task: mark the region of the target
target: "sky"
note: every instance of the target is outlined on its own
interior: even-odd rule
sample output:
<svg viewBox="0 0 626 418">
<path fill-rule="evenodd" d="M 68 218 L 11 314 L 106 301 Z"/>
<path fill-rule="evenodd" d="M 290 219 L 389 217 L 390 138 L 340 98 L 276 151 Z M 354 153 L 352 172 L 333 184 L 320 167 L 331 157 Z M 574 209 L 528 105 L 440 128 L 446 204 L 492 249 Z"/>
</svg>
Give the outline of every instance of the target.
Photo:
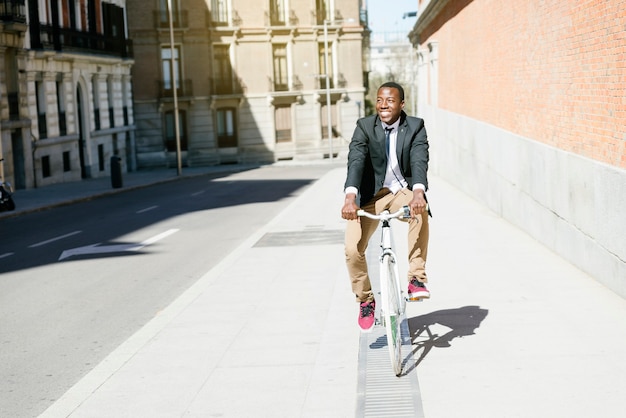
<svg viewBox="0 0 626 418">
<path fill-rule="evenodd" d="M 373 33 L 402 31 L 408 33 L 413 27 L 416 21 L 416 17 L 410 17 L 403 20 L 403 14 L 407 12 L 413 12 L 417 11 L 418 0 L 366 0 L 368 13 L 368 24 Z"/>
</svg>

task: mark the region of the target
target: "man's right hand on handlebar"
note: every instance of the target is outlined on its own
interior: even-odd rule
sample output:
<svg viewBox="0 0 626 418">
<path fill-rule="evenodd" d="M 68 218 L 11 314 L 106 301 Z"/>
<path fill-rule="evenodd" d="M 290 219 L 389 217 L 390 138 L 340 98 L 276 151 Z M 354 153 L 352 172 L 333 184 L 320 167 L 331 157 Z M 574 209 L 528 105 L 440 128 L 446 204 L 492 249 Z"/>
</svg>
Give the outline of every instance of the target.
<svg viewBox="0 0 626 418">
<path fill-rule="evenodd" d="M 345 201 L 342 210 L 342 218 L 348 220 L 358 220 L 357 211 L 359 208 L 356 202 L 356 194 L 348 193 L 345 197 Z"/>
</svg>

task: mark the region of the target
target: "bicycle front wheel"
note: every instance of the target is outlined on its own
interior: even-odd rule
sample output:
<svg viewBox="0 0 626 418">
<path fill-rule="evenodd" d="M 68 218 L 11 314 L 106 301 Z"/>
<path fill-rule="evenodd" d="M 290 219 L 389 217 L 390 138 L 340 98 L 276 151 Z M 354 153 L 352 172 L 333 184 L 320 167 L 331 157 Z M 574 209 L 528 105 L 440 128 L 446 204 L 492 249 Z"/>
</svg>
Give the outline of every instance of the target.
<svg viewBox="0 0 626 418">
<path fill-rule="evenodd" d="M 402 369 L 402 354 L 401 350 L 402 342 L 401 332 L 402 310 L 400 296 L 398 290 L 398 282 L 397 271 L 394 258 L 388 254 L 383 257 L 381 281 L 385 281 L 386 286 L 386 291 L 384 296 L 387 300 L 387 308 L 384 314 L 385 318 L 386 334 L 392 367 L 396 376 L 400 376 Z"/>
</svg>

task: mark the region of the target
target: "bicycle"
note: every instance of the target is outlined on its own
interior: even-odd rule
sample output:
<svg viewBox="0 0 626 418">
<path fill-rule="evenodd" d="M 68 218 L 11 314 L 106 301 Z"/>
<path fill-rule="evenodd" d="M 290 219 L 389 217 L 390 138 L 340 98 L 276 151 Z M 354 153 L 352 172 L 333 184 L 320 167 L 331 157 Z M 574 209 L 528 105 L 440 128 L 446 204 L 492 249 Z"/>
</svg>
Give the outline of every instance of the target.
<svg viewBox="0 0 626 418">
<path fill-rule="evenodd" d="M 381 245 L 381 254 L 379 258 L 381 307 L 376 323 L 386 327 L 386 336 L 393 370 L 396 376 L 400 376 L 402 369 L 402 353 L 401 348 L 402 344 L 401 325 L 405 315 L 406 299 L 400 282 L 396 255 L 392 248 L 390 219 L 405 219 L 410 217 L 410 210 L 408 206 L 404 206 L 393 214 L 386 210 L 377 215 L 369 213 L 361 209 L 357 211 L 357 216 L 364 216 L 371 219 L 382 221 L 380 247 Z"/>
</svg>

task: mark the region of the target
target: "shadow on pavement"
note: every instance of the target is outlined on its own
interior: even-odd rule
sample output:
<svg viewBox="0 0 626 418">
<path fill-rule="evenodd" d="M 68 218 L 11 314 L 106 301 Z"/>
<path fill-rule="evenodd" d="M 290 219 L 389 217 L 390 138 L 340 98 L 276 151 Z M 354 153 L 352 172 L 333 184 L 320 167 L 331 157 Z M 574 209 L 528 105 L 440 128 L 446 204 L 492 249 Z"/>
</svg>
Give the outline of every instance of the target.
<svg viewBox="0 0 626 418">
<path fill-rule="evenodd" d="M 417 367 L 426 357 L 433 348 L 446 348 L 451 347 L 453 339 L 474 335 L 476 330 L 488 314 L 488 310 L 477 306 L 465 306 L 460 308 L 441 310 L 407 319 L 412 341 L 414 346 L 413 355 L 416 358 L 414 367 Z"/>
<path fill-rule="evenodd" d="M 208 175 L 184 179 L 95 198 L 2 220 L 1 226 L 2 234 L 12 238 L 7 241 L 0 240 L 0 273 L 22 270 L 45 265 L 82 260 L 89 258 L 99 258 L 142 255 L 140 250 L 128 251 L 125 247 L 134 248 L 139 244 L 119 239 L 130 233 L 177 217 L 186 213 L 269 202 L 281 201 L 311 183 L 315 179 L 275 179 L 220 180 L 219 176 Z M 55 246 L 53 242 L 44 246 L 51 237 L 66 237 Z M 65 250 L 78 251 L 70 257 L 59 259 Z M 214 223 L 222 221 L 208 213 L 206 223 Z M 137 210 L 147 207 L 159 208 L 137 215 Z M 94 247 L 103 248 L 99 250 L 80 251 Z"/>
</svg>

